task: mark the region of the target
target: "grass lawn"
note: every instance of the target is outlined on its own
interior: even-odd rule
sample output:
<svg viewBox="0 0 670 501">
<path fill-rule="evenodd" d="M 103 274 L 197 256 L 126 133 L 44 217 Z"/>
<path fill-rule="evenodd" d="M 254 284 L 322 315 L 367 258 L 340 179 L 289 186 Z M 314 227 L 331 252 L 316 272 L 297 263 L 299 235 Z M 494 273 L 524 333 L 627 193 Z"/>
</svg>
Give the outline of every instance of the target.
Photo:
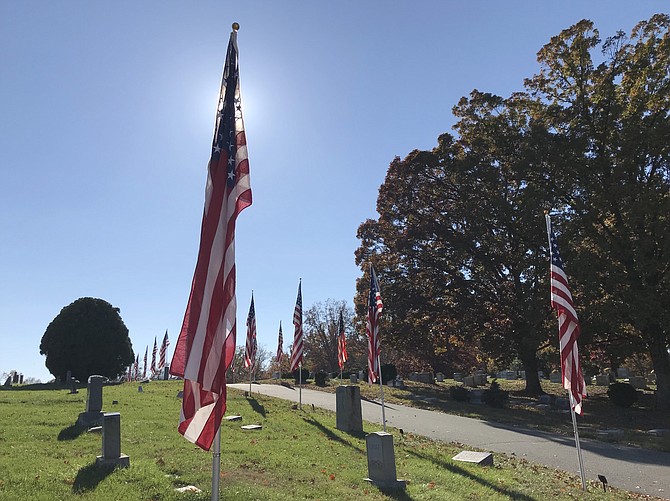
<svg viewBox="0 0 670 501">
<path fill-rule="evenodd" d="M 536 398 L 524 395 L 524 382 L 520 380 L 512 381 L 497 379 L 502 389 L 510 393 L 509 405 L 502 409 L 455 401 L 450 397 L 449 388 L 461 384 L 446 378 L 444 382 L 433 384 L 419 383 L 405 380 L 405 389 L 384 386 L 385 401 L 424 409 L 437 410 L 453 414 L 517 426 L 550 431 L 569 436 L 574 435 L 570 412 L 543 409 L 538 407 Z M 670 452 L 670 435 L 656 436 L 647 432 L 654 429 L 670 429 L 670 416 L 667 411 L 654 410 L 654 399 L 652 390 L 645 390 L 637 404 L 627 409 L 613 405 L 607 395 L 607 386 L 587 386 L 588 395 L 583 404 L 583 416 L 577 416 L 580 437 L 588 438 Z M 371 385 L 361 381 L 360 386 L 362 399 L 378 400 L 380 396 L 379 384 Z M 560 384 L 541 381 L 545 393 L 559 397 L 568 397 Z M 322 388 L 310 381 L 306 387 L 317 390 L 334 392 L 340 383 L 339 379 L 332 379 Z M 604 436 L 598 432 L 613 429 L 623 430 L 623 436 Z M 268 380 L 262 382 L 271 383 L 278 381 Z M 294 380 L 284 380 L 292 384 Z"/>
<path fill-rule="evenodd" d="M 456 462 L 450 459 L 462 449 L 454 445 L 433 442 L 407 433 L 402 437 L 393 430 L 398 477 L 409 481 L 406 491 L 384 492 L 362 480 L 368 475 L 364 434 L 351 434 L 335 430 L 335 414 L 319 409 L 292 410 L 292 403 L 257 395 L 249 399 L 231 389 L 228 398 L 228 414 L 242 414 L 243 422 L 224 422 L 222 428 L 221 481 L 221 499 L 250 500 L 502 500 L 590 499 L 597 500 L 654 499 L 622 491 L 610 490 L 605 494 L 598 485 L 591 484 L 587 495 L 581 491 L 579 477 L 497 454 L 494 467 L 482 467 Z M 41 501 L 66 500 L 209 500 L 211 484 L 211 455 L 190 444 L 177 433 L 176 428 L 181 402 L 175 397 L 182 383 L 156 381 L 144 385 L 144 393 L 139 393 L 136 383 L 105 386 L 103 392 L 104 411 L 121 413 L 122 452 L 130 456 L 131 468 L 106 471 L 95 468 L 95 457 L 100 454 L 102 436 L 74 426 L 77 416 L 85 407 L 85 389 L 76 394 L 48 385 L 0 389 L 0 499 Z M 177 493 L 174 488 L 192 484 L 202 489 L 202 493 Z M 264 426 L 261 431 L 243 431 L 239 425 L 252 423 Z M 378 431 L 378 426 L 365 423 L 365 432 Z"/>
</svg>

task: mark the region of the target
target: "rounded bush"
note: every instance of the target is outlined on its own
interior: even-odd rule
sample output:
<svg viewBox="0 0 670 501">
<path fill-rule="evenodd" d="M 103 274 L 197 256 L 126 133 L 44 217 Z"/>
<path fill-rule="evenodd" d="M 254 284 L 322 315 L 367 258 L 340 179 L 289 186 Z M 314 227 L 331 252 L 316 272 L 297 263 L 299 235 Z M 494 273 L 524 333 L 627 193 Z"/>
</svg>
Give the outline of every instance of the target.
<svg viewBox="0 0 670 501">
<path fill-rule="evenodd" d="M 616 383 L 610 384 L 607 394 L 611 401 L 616 405 L 620 407 L 629 408 L 638 401 L 639 395 L 636 389 L 631 385 L 627 383 L 618 382 Z"/>
<path fill-rule="evenodd" d="M 326 385 L 326 381 L 327 375 L 325 371 L 321 370 L 316 373 L 314 377 L 316 385 L 322 387 Z"/>
</svg>

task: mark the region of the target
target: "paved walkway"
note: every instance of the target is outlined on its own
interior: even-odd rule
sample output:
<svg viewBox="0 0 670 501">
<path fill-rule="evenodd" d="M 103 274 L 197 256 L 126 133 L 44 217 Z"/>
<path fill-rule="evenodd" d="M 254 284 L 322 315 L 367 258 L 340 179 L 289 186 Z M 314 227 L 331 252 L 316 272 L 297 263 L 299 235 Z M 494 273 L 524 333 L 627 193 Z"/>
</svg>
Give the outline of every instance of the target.
<svg viewBox="0 0 670 501">
<path fill-rule="evenodd" d="M 574 473 L 579 476 L 579 466 L 573 437 L 566 437 L 550 433 L 507 426 L 501 424 L 387 403 L 385 409 L 387 425 L 444 442 L 457 442 L 487 451 L 509 454 L 536 463 Z M 605 475 L 610 485 L 627 490 L 670 499 L 670 453 L 616 445 L 589 439 L 580 439 L 586 478 L 596 480 L 599 473 Z M 302 405 L 313 405 L 336 412 L 336 394 L 302 388 Z M 300 390 L 273 384 L 253 384 L 252 392 L 298 402 L 300 398 Z M 382 423 L 380 403 L 362 400 L 362 416 L 365 421 Z M 249 391 L 249 384 L 232 384 L 228 387 Z"/>
</svg>

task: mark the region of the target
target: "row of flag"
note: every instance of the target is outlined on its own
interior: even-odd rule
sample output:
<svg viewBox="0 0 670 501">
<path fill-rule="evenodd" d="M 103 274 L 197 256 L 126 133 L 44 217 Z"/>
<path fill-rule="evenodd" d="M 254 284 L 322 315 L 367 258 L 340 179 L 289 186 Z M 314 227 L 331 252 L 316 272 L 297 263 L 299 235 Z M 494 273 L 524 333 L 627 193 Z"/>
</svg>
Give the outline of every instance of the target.
<svg viewBox="0 0 670 501">
<path fill-rule="evenodd" d="M 236 343 L 236 307 L 235 228 L 238 215 L 252 203 L 248 156 L 240 94 L 237 37 L 238 24 L 234 24 L 229 40 L 219 97 L 206 188 L 199 252 L 186 311 L 170 369 L 170 374 L 184 378 L 184 394 L 178 431 L 186 438 L 205 450 L 210 449 L 226 408 L 226 372 L 233 360 Z M 554 237 L 547 218 L 551 247 L 551 303 L 558 313 L 563 381 L 575 403 L 574 408 L 581 413 L 581 399 L 585 394 L 576 341 L 579 335 L 579 325 Z M 370 383 L 381 379 L 379 321 L 384 307 L 375 271 L 371 266 L 366 331 L 368 342 L 368 373 Z M 295 329 L 290 362 L 291 371 L 301 367 L 303 359 L 302 295 L 300 281 L 293 319 Z M 246 367 L 253 367 L 257 348 L 255 312 L 252 293 L 252 301 L 247 321 L 247 338 L 244 361 Z M 343 322 L 340 315 L 338 346 L 338 363 L 342 368 L 347 358 Z M 281 361 L 283 353 L 283 337 L 280 322 L 277 361 Z"/>
<path fill-rule="evenodd" d="M 157 338 L 155 338 L 152 352 L 151 367 L 148 366 L 148 345 L 145 351 L 143 368 L 140 374 L 139 363 L 139 354 L 137 354 L 134 363 L 127 369 L 127 381 L 134 381 L 147 378 L 147 369 L 150 369 L 150 377 L 155 377 L 166 366 L 167 351 L 169 344 L 168 333 L 166 330 L 160 349 L 158 353 Z M 159 359 L 157 360 L 157 354 L 159 355 Z"/>
</svg>

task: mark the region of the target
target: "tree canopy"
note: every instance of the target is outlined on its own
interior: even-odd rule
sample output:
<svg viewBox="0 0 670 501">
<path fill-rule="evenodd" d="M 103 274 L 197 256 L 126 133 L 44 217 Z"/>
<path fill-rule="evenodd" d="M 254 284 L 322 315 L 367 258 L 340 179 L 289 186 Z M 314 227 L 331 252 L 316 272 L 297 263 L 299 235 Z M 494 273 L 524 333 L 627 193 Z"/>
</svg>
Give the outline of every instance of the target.
<svg viewBox="0 0 670 501">
<path fill-rule="evenodd" d="M 361 245 L 355 256 L 365 275 L 370 261 L 377 269 L 384 299 L 384 335 L 400 357 L 408 355 L 436 370 L 469 369 L 482 364 L 485 357 L 500 365 L 517 356 L 526 370 L 528 392 L 541 391 L 536 375 L 538 353 L 547 343 L 556 344 L 556 323 L 549 307 L 548 253 L 543 211 L 552 211 L 583 327 L 580 348 L 587 352 L 590 343 L 618 358 L 625 352 L 646 351 L 652 360 L 658 384 L 657 404 L 670 409 L 669 311 L 670 297 L 670 59 L 669 17 L 659 14 L 633 28 L 630 39 L 622 32 L 602 42 L 591 21 L 581 21 L 552 38 L 538 53 L 539 73 L 526 80 L 524 90 L 504 98 L 475 90 L 454 107 L 456 135 L 442 135 L 433 151 L 416 151 L 391 163 L 377 202 L 378 219 L 365 221 L 357 230 Z M 367 280 L 364 275 L 358 282 L 356 304 L 360 323 L 365 314 Z M 598 47 L 603 50 L 598 65 L 593 62 Z"/>
<path fill-rule="evenodd" d="M 120 310 L 102 299 L 83 297 L 63 308 L 47 327 L 40 344 L 40 354 L 46 355 L 45 365 L 56 378 L 64 381 L 67 371 L 71 371 L 73 377 L 81 381 L 87 380 L 90 375 L 101 375 L 110 378 L 115 378 L 124 373 L 126 369 L 134 360 L 131 341 L 128 335 L 128 330 L 120 316 Z"/>
</svg>

